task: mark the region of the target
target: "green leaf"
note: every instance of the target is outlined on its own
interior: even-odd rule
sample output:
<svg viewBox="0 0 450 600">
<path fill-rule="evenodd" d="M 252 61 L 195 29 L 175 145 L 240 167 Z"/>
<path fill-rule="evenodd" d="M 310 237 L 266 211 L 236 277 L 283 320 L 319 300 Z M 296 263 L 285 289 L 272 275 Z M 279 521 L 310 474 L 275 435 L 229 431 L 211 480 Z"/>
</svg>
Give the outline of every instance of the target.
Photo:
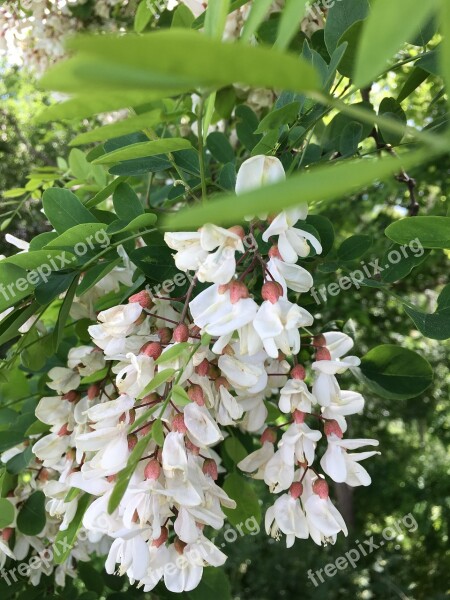
<svg viewBox="0 0 450 600">
<path fill-rule="evenodd" d="M 163 446 L 164 442 L 164 435 L 163 424 L 161 420 L 162 419 L 158 419 L 153 422 L 151 430 L 153 438 L 158 446 Z"/>
<path fill-rule="evenodd" d="M 80 150 L 75 148 L 70 151 L 68 162 L 70 169 L 72 173 L 76 179 L 84 180 L 88 178 L 91 172 L 91 166 L 87 160 L 85 154 Z"/>
<path fill-rule="evenodd" d="M 386 68 L 387 61 L 392 60 L 394 56 L 406 41 L 420 30 L 421 25 L 425 23 L 437 9 L 439 0 L 395 0 L 377 0 L 373 5 L 369 16 L 364 26 L 355 66 L 354 75 L 354 83 L 356 87 L 360 88 L 368 84 Z"/>
<path fill-rule="evenodd" d="M 36 288 L 35 293 L 35 297 L 39 305 L 43 306 L 50 303 L 53 300 L 57 298 L 68 289 L 73 280 L 74 274 L 73 272 L 67 273 L 58 273 L 53 273 L 48 277 L 47 281 L 42 281 Z"/>
<path fill-rule="evenodd" d="M 130 222 L 122 221 L 116 221 L 111 224 L 108 228 L 108 234 L 114 235 L 120 233 L 151 227 L 157 222 L 157 216 L 152 213 L 144 213 L 131 220 Z"/>
<path fill-rule="evenodd" d="M 433 372 L 429 363 L 417 353 L 396 345 L 380 345 L 367 353 L 361 360 L 361 366 L 354 371 L 361 373 L 363 380 L 373 392 L 387 399 L 409 399 L 419 396 L 431 385 L 433 378 Z"/>
<path fill-rule="evenodd" d="M 325 27 L 325 42 L 330 55 L 336 48 L 341 37 L 356 21 L 360 21 L 365 19 L 369 11 L 369 4 L 368 0 L 341 0 L 332 5 L 328 12 Z"/>
<path fill-rule="evenodd" d="M 393 98 L 384 98 L 380 104 L 379 111 L 379 116 L 389 117 L 398 120 L 402 125 L 406 125 L 407 121 L 406 115 L 398 101 Z M 395 146 L 400 144 L 404 136 L 400 133 L 395 133 L 388 131 L 387 132 L 383 126 L 380 126 L 380 132 L 384 142 Z"/>
<path fill-rule="evenodd" d="M 89 250 L 93 248 L 96 238 L 101 231 L 102 237 L 101 243 L 105 241 L 103 235 L 106 231 L 107 225 L 102 223 L 83 223 L 85 224 L 72 226 L 56 238 L 51 240 L 43 249 L 52 248 L 69 248 L 74 249 L 79 243 L 82 251 L 84 250 L 83 246 Z M 91 243 L 92 247 L 88 244 Z"/>
<path fill-rule="evenodd" d="M 450 338 L 450 284 L 447 284 L 442 291 L 438 299 L 436 311 L 431 314 L 423 312 L 415 307 L 405 303 L 404 308 L 405 312 L 410 316 L 419 331 L 428 338 L 439 340 L 445 340 Z"/>
<path fill-rule="evenodd" d="M 115 211 L 119 219 L 129 221 L 145 213 L 140 201 L 137 195 L 131 187 L 126 183 L 121 183 L 115 188 L 113 195 L 113 202 Z"/>
<path fill-rule="evenodd" d="M 364 21 L 355 21 L 344 33 L 339 40 L 339 47 L 346 43 L 345 51 L 339 66 L 339 73 L 349 78 L 351 78 L 353 71 L 363 26 Z"/>
<path fill-rule="evenodd" d="M 142 158 L 175 152 L 180 150 L 191 149 L 192 145 L 188 140 L 181 138 L 166 138 L 158 140 L 133 144 L 123 148 L 105 154 L 93 161 L 93 164 L 108 164 L 133 159 Z"/>
<path fill-rule="evenodd" d="M 0 312 L 2 312 L 30 294 L 35 287 L 26 280 L 27 272 L 23 269 L 13 264 L 6 263 L 4 259 L 0 264 Z"/>
<path fill-rule="evenodd" d="M 355 235 L 345 240 L 340 246 L 337 251 L 337 254 L 340 260 L 345 261 L 349 261 L 354 260 L 364 255 L 372 245 L 372 237 L 367 235 Z"/>
<path fill-rule="evenodd" d="M 244 23 L 240 38 L 241 42 L 245 42 L 249 41 L 252 35 L 256 33 L 260 25 L 263 21 L 272 3 L 272 0 L 260 0 L 257 2 L 253 2 L 250 7 L 250 11 Z"/>
<path fill-rule="evenodd" d="M 116 267 L 122 264 L 122 260 L 119 256 L 117 259 L 110 261 L 100 262 L 85 272 L 78 286 L 76 294 L 77 296 L 81 296 L 91 289 L 92 287 L 102 279 Z"/>
<path fill-rule="evenodd" d="M 15 509 L 13 505 L 9 500 L 4 498 L 0 498 L 0 530 L 5 528 L 12 524 L 14 520 L 15 516 Z"/>
<path fill-rule="evenodd" d="M 163 364 L 167 362 L 173 361 L 179 357 L 189 349 L 193 346 L 187 342 L 181 342 L 176 344 L 175 344 L 169 349 L 164 352 L 155 362 L 156 365 Z"/>
<path fill-rule="evenodd" d="M 308 0 L 286 0 L 284 8 L 282 12 L 278 27 L 277 38 L 273 47 L 284 49 L 288 48 L 291 41 L 298 32 L 300 23 L 303 18 Z"/>
<path fill-rule="evenodd" d="M 0 322 L 0 347 L 15 337 L 19 335 L 18 330 L 25 322 L 37 312 L 38 308 L 38 304 L 35 302 L 21 310 L 15 310 Z"/>
<path fill-rule="evenodd" d="M 239 463 L 242 460 L 249 454 L 246 449 L 240 441 L 234 436 L 231 436 L 225 439 L 224 444 L 225 451 L 235 464 Z"/>
<path fill-rule="evenodd" d="M 345 126 L 342 132 L 341 137 L 339 141 L 339 149 L 340 153 L 344 156 L 353 156 L 358 150 L 359 143 L 361 142 L 363 135 L 363 125 L 355 121 L 352 121 Z"/>
<path fill-rule="evenodd" d="M 174 12 L 171 26 L 174 28 L 191 28 L 195 18 L 188 6 L 184 4 L 179 4 Z"/>
<path fill-rule="evenodd" d="M 58 532 L 53 545 L 54 551 L 54 561 L 56 565 L 63 564 L 66 560 L 77 541 L 77 536 L 82 524 L 82 520 L 90 502 L 92 497 L 88 494 L 83 494 L 79 499 L 76 514 L 66 530 Z"/>
<path fill-rule="evenodd" d="M 60 188 L 49 188 L 44 192 L 42 200 L 45 214 L 57 232 L 60 235 L 70 228 L 80 224 L 89 223 L 96 223 L 98 221 L 73 193 L 68 190 Z"/>
<path fill-rule="evenodd" d="M 58 318 L 53 333 L 53 349 L 56 354 L 63 337 L 65 327 L 78 285 L 79 276 L 75 275 L 73 280 L 65 296 L 59 312 Z"/>
<path fill-rule="evenodd" d="M 280 108 L 273 110 L 261 120 L 255 132 L 256 134 L 280 127 L 284 124 L 288 124 L 294 121 L 298 116 L 300 108 L 300 102 L 296 101 L 288 104 Z"/>
<path fill-rule="evenodd" d="M 131 453 L 126 467 L 118 474 L 116 483 L 108 503 L 108 511 L 110 514 L 114 512 L 119 505 L 128 486 L 130 480 L 140 460 L 152 437 L 152 431 L 144 436 L 139 440 Z"/>
<path fill-rule="evenodd" d="M 202 578 L 198 586 L 193 590 L 187 593 L 189 600 L 232 600 L 232 596 L 230 582 L 223 570 L 215 567 L 208 567 L 203 570 Z M 254 5 L 258 3 L 255 1 Z"/>
<path fill-rule="evenodd" d="M 152 111 L 125 119 L 78 135 L 69 144 L 73 146 L 96 142 L 100 142 L 148 128 L 151 128 L 160 123 L 163 119 L 161 110 L 152 110 Z"/>
<path fill-rule="evenodd" d="M 41 491 L 36 491 L 26 500 L 20 509 L 17 518 L 17 526 L 20 532 L 26 535 L 33 536 L 40 534 L 46 525 L 45 500 L 45 494 Z"/>
<path fill-rule="evenodd" d="M 126 180 L 128 178 L 120 176 L 115 179 L 102 190 L 99 192 L 92 198 L 87 202 L 85 206 L 90 209 L 93 208 L 111 196 L 118 185 Z"/>
<path fill-rule="evenodd" d="M 264 47 L 249 47 L 238 44 L 224 43 L 193 31 L 181 30 L 168 30 L 139 36 L 125 35 L 80 36 L 69 41 L 68 48 L 81 52 L 80 56 L 61 63 L 50 70 L 40 83 L 48 88 L 71 92 L 78 92 L 82 83 L 85 93 L 88 86 L 95 86 L 97 91 L 103 87 L 123 91 L 127 86 L 131 88 L 154 89 L 191 90 L 194 85 L 222 87 L 237 82 L 257 87 L 262 86 L 295 91 L 318 90 L 319 81 L 314 69 L 301 58 Z"/>
<path fill-rule="evenodd" d="M 223 133 L 219 132 L 213 132 L 208 135 L 206 141 L 208 149 L 217 161 L 224 164 L 234 162 L 235 158 L 234 151 L 227 137 Z"/>
<path fill-rule="evenodd" d="M 326 256 L 330 252 L 332 248 L 334 243 L 335 235 L 333 225 L 331 221 L 327 218 L 321 215 L 308 215 L 306 222 L 307 223 L 314 227 L 319 234 L 320 240 L 322 247 L 322 252 L 321 257 Z"/>
<path fill-rule="evenodd" d="M 429 73 L 420 67 L 417 67 L 412 70 L 400 91 L 396 100 L 400 103 L 404 101 L 408 97 L 429 77 Z"/>
<path fill-rule="evenodd" d="M 405 246 L 394 245 L 387 250 L 381 261 L 381 265 L 383 269 L 381 272 L 381 280 L 385 283 L 393 283 L 407 276 L 414 268 L 422 263 L 428 258 L 430 251 L 425 251 L 420 245 L 403 245 Z"/>
<path fill-rule="evenodd" d="M 16 475 L 20 473 L 26 469 L 31 461 L 33 457 L 32 446 L 30 445 L 21 453 L 17 454 L 6 463 L 6 468 L 9 473 Z M 0 510 L 0 516 L 2 513 L 1 508 Z"/>
<path fill-rule="evenodd" d="M 389 225 L 385 231 L 386 236 L 393 241 L 399 244 L 408 244 L 412 241 L 418 240 L 424 248 L 432 248 L 450 249 L 450 217 L 434 216 L 419 216 L 417 217 L 408 217 Z"/>
<path fill-rule="evenodd" d="M 261 517 L 261 510 L 257 495 L 252 484 L 234 471 L 226 477 L 224 482 L 223 489 L 231 499 L 235 500 L 237 507 L 234 509 L 222 508 L 231 524 L 235 526 L 240 525 L 243 527 L 243 531 L 251 529 L 245 526 L 245 522 L 250 519 L 254 522 L 260 523 Z"/>
<path fill-rule="evenodd" d="M 205 23 L 204 30 L 205 34 L 211 37 L 220 39 L 223 34 L 230 5 L 230 0 L 208 0 L 205 17 Z"/>
<path fill-rule="evenodd" d="M 179 385 L 174 385 L 172 389 L 171 396 L 171 400 L 178 406 L 185 406 L 191 403 L 191 401 L 188 396 L 187 392 Z"/>
<path fill-rule="evenodd" d="M 148 0 L 141 0 L 136 11 L 134 22 L 134 29 L 136 33 L 142 33 L 145 29 L 149 23 L 154 13 L 150 9 L 150 5 Z"/>
<path fill-rule="evenodd" d="M 300 198 L 306 201 L 312 206 L 319 206 L 326 201 L 339 198 L 370 184 L 376 179 L 383 179 L 398 171 L 401 164 L 406 169 L 430 159 L 429 151 L 420 150 L 403 156 L 400 161 L 392 156 L 381 159 L 359 161 L 343 161 L 339 164 L 319 166 L 306 173 L 295 175 L 283 182 L 267 186 L 241 195 L 237 203 L 234 195 L 225 195 L 216 200 L 209 202 L 206 206 L 192 207 L 166 218 L 163 223 L 164 229 L 170 231 L 201 226 L 208 222 L 213 222 L 219 225 L 229 224 L 234 225 L 248 215 L 264 212 L 272 213 L 298 204 Z"/>
<path fill-rule="evenodd" d="M 450 4 L 445 0 L 440 0 L 440 22 L 442 29 L 443 41 L 440 47 L 440 66 L 446 86 L 448 101 L 449 106 L 450 104 Z"/>
<path fill-rule="evenodd" d="M 156 389 L 161 385 L 171 379 L 176 372 L 175 369 L 169 368 L 158 372 L 155 376 L 142 392 L 139 394 L 138 399 L 142 399 L 143 398 L 152 392 Z"/>
</svg>

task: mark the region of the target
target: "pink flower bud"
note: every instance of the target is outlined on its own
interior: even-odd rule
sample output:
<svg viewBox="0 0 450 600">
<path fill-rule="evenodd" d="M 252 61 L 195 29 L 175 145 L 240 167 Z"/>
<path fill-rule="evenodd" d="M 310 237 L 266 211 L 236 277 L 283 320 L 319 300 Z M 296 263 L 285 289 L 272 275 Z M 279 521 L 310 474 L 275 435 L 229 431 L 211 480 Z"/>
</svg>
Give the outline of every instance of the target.
<svg viewBox="0 0 450 600">
<path fill-rule="evenodd" d="M 169 535 L 168 530 L 165 526 L 161 530 L 161 535 L 156 539 L 152 541 L 152 546 L 159 548 L 161 546 L 166 543 L 167 540 Z"/>
<path fill-rule="evenodd" d="M 325 499 L 329 497 L 329 490 L 327 482 L 323 479 L 319 477 L 313 484 L 312 488 L 314 493 L 318 495 L 321 499 Z"/>
<path fill-rule="evenodd" d="M 89 386 L 87 393 L 89 400 L 93 400 L 99 396 L 100 394 L 101 389 L 99 385 L 97 384 L 93 384 Z"/>
<path fill-rule="evenodd" d="M 220 284 L 218 288 L 218 293 L 221 295 L 225 294 L 229 289 L 229 285 L 228 283 L 226 284 Z"/>
<path fill-rule="evenodd" d="M 200 452 L 200 448 L 190 441 L 192 440 L 186 439 L 185 444 L 187 450 L 188 450 L 194 455 L 198 456 Z"/>
<path fill-rule="evenodd" d="M 326 360 L 331 360 L 331 355 L 328 349 L 324 347 L 319 347 L 316 352 L 316 359 L 317 361 Z"/>
<path fill-rule="evenodd" d="M 154 460 L 149 461 L 144 470 L 144 475 L 145 479 L 150 480 L 154 480 L 154 481 L 158 479 L 161 473 L 161 467 L 158 461 L 153 459 Z"/>
<path fill-rule="evenodd" d="M 244 229 L 240 226 L 233 226 L 227 229 L 229 231 L 237 235 L 242 239 L 244 239 L 246 234 L 245 233 Z"/>
<path fill-rule="evenodd" d="M 298 410 L 295 410 L 293 413 L 293 418 L 295 423 L 298 424 L 304 423 L 305 419 L 306 413 L 303 412 Z"/>
<path fill-rule="evenodd" d="M 149 309 L 153 307 L 153 302 L 151 298 L 149 293 L 144 290 L 132 296 L 129 299 L 129 303 L 136 303 L 140 304 L 141 307 L 145 309 Z"/>
<path fill-rule="evenodd" d="M 184 434 L 187 432 L 187 428 L 184 421 L 184 417 L 182 413 L 178 413 L 180 414 L 176 414 L 172 421 L 172 431 L 173 431 Z"/>
<path fill-rule="evenodd" d="M 128 448 L 131 452 L 134 449 L 137 444 L 138 440 L 137 435 L 135 434 L 130 434 L 127 439 L 128 443 Z"/>
<path fill-rule="evenodd" d="M 165 345 L 169 344 L 172 338 L 172 330 L 166 327 L 165 328 L 159 329 L 157 333 L 161 343 Z"/>
<path fill-rule="evenodd" d="M 68 429 L 68 424 L 64 424 L 59 430 L 57 435 L 60 437 L 67 436 L 71 434 L 71 433 Z"/>
<path fill-rule="evenodd" d="M 214 481 L 217 480 L 218 476 L 218 468 L 216 462 L 212 459 L 206 459 L 203 464 L 202 470 L 205 475 L 209 475 Z"/>
<path fill-rule="evenodd" d="M 269 250 L 268 254 L 270 258 L 276 258 L 280 260 L 282 260 L 282 258 L 277 245 L 273 245 Z"/>
<path fill-rule="evenodd" d="M 183 323 L 179 323 L 181 324 L 177 325 L 173 332 L 173 341 L 176 342 L 184 342 L 188 341 L 189 337 L 189 329 L 187 325 Z"/>
<path fill-rule="evenodd" d="M 7 542 L 8 542 L 12 535 L 14 531 L 14 529 L 10 527 L 7 527 L 3 529 L 1 534 L 4 541 Z"/>
<path fill-rule="evenodd" d="M 325 434 L 327 437 L 333 434 L 334 434 L 338 437 L 341 438 L 343 437 L 343 433 L 341 428 L 336 420 L 331 420 L 326 422 L 324 426 L 324 430 Z"/>
<path fill-rule="evenodd" d="M 174 541 L 174 547 L 177 553 L 181 555 L 183 555 L 185 547 L 188 545 L 177 537 Z"/>
<path fill-rule="evenodd" d="M 229 286 L 230 294 L 230 300 L 232 304 L 236 304 L 239 300 L 244 299 L 249 297 L 249 292 L 247 286 L 243 283 L 235 280 L 230 282 Z"/>
<path fill-rule="evenodd" d="M 79 398 L 79 394 L 76 391 L 72 390 L 62 396 L 62 399 L 66 400 L 72 403 L 75 402 L 77 402 Z"/>
<path fill-rule="evenodd" d="M 228 381 L 225 377 L 221 376 L 217 378 L 214 383 L 216 390 L 219 391 L 221 386 L 226 387 L 224 388 L 228 390 L 230 389 L 230 385 Z"/>
<path fill-rule="evenodd" d="M 198 384 L 193 384 L 195 385 L 190 386 L 187 391 L 187 394 L 190 400 L 194 402 L 198 405 L 201 406 L 205 406 L 204 393 L 202 389 Z"/>
<path fill-rule="evenodd" d="M 321 334 L 313 337 L 312 344 L 315 347 L 322 347 L 326 346 L 326 340 L 323 334 Z"/>
<path fill-rule="evenodd" d="M 200 376 L 206 376 L 208 373 L 209 367 L 209 363 L 207 359 L 205 358 L 200 364 L 195 367 L 195 372 Z"/>
<path fill-rule="evenodd" d="M 283 296 L 283 291 L 281 285 L 277 282 L 272 281 L 264 283 L 263 287 L 261 292 L 263 300 L 268 301 L 274 304 L 279 300 L 279 298 Z"/>
<path fill-rule="evenodd" d="M 262 444 L 266 443 L 264 442 L 269 442 L 273 444 L 275 444 L 277 440 L 277 436 L 276 431 L 270 428 L 266 428 L 262 434 L 260 438 L 261 445 Z"/>
<path fill-rule="evenodd" d="M 156 361 L 162 353 L 162 347 L 160 343 L 156 342 L 147 342 L 140 350 L 140 354 L 143 354 L 152 358 Z"/>
<path fill-rule="evenodd" d="M 289 492 L 292 497 L 292 498 L 297 499 L 302 495 L 303 491 L 303 484 L 299 482 L 294 482 L 291 486 L 289 490 Z"/>
<path fill-rule="evenodd" d="M 306 376 L 306 373 L 305 369 L 302 365 L 298 364 L 291 370 L 290 375 L 292 379 L 301 380 L 305 380 Z"/>
</svg>

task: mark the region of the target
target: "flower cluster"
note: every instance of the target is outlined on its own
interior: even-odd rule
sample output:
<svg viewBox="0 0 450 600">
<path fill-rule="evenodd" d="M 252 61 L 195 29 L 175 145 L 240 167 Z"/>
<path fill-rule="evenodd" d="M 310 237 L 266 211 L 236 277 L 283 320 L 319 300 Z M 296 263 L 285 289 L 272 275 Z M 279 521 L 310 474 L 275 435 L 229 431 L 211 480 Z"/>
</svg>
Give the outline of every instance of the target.
<svg viewBox="0 0 450 600">
<path fill-rule="evenodd" d="M 128 303 L 109 308 L 97 314 L 97 323 L 88 329 L 93 343 L 70 349 L 67 366 L 54 367 L 49 373 L 48 387 L 57 394 L 40 399 L 36 412 L 38 419 L 50 427 L 49 433 L 40 437 L 32 447 L 41 468 L 50 474 L 42 485 L 50 516 L 60 518 L 62 531 L 71 524 L 83 493 L 92 497 L 81 523 L 95 541 L 109 539 L 106 572 L 123 574 L 149 592 L 162 580 L 171 592 L 191 591 L 200 582 L 204 566 L 221 566 L 227 558 L 208 538 L 209 531 L 223 528 L 226 509 L 234 509 L 237 503 L 223 489 L 222 441 L 237 430 L 255 440 L 256 449 L 237 464 L 244 476 L 263 480 L 277 498 L 266 514 L 266 531 L 276 538 L 284 533 L 288 547 L 298 538 L 310 537 L 318 544 L 334 542 L 339 531 L 347 532 L 344 521 L 330 499 L 325 477 L 353 486 L 370 484 L 370 477 L 360 462 L 377 452 L 346 452 L 379 442 L 369 439 L 344 439 L 347 416 L 361 411 L 365 402 L 359 393 L 340 389 L 337 376 L 360 363 L 356 357 L 347 355 L 354 343 L 344 332 L 311 333 L 314 317 L 299 304 L 301 296 L 313 286 L 312 276 L 298 261 L 322 250 L 320 242 L 305 224 L 307 206 L 303 204 L 274 216 L 249 217 L 247 232 L 241 225 L 227 229 L 208 223 L 196 232 L 166 232 L 165 241 L 173 251 L 176 268 L 189 274 L 190 284 L 182 297 L 153 297 L 145 289 L 131 296 Z M 281 162 L 273 157 L 255 156 L 242 164 L 237 179 L 237 193 L 285 178 Z M 327 442 L 320 464 L 316 466 L 316 446 L 323 438 Z M 299 353 L 312 357 L 312 365 L 299 364 Z M 114 277 L 125 277 L 121 270 Z"/>
</svg>

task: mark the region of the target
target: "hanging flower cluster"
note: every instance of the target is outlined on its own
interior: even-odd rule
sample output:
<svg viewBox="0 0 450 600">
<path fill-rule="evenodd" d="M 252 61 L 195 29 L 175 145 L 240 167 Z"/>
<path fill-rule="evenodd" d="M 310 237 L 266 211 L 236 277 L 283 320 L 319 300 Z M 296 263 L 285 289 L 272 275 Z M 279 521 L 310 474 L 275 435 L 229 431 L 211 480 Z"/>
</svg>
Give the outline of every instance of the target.
<svg viewBox="0 0 450 600">
<path fill-rule="evenodd" d="M 107 572 L 124 574 L 148 592 L 162 580 L 171 592 L 190 591 L 200 583 L 204 566 L 222 566 L 227 556 L 208 539 L 208 531 L 222 529 L 225 519 L 223 508 L 232 509 L 237 505 L 219 485 L 223 469 L 219 444 L 237 428 L 255 438 L 255 450 L 237 464 L 244 475 L 263 480 L 276 498 L 266 513 L 266 532 L 277 539 L 283 534 L 289 547 L 298 538 L 312 538 L 317 544 L 334 543 L 339 532 L 348 533 L 343 519 L 330 499 L 326 478 L 353 486 L 370 485 L 370 477 L 360 462 L 378 452 L 352 452 L 363 446 L 377 446 L 373 439 L 344 439 L 347 416 L 361 411 L 365 402 L 359 393 L 340 389 L 337 376 L 360 363 L 358 358 L 347 355 L 354 342 L 342 332 L 311 333 L 314 317 L 299 304 L 299 296 L 314 285 L 310 273 L 296 262 L 323 248 L 304 223 L 307 216 L 306 204 L 273 216 L 262 215 L 250 218 L 247 231 L 239 225 L 226 229 L 207 223 L 199 231 L 166 233 L 165 242 L 174 252 L 176 268 L 189 274 L 190 286 L 181 298 L 154 296 L 145 289 L 131 296 L 128 303 L 103 310 L 89 329 L 92 344 L 70 349 L 67 366 L 50 370 L 48 387 L 58 394 L 40 399 L 35 415 L 51 429 L 34 444 L 33 451 L 46 476 L 38 485 L 46 494 L 48 515 L 62 520 L 61 529 L 66 529 L 75 517 L 81 496 L 75 489 L 93 497 L 81 521 L 91 543 L 108 543 Z M 237 177 L 237 193 L 285 178 L 281 162 L 274 157 L 256 156 L 244 162 Z M 308 348 L 313 364 L 298 364 L 300 348 Z M 270 420 L 268 405 L 278 408 L 276 423 Z M 316 445 L 325 441 L 319 465 L 316 459 Z"/>
</svg>

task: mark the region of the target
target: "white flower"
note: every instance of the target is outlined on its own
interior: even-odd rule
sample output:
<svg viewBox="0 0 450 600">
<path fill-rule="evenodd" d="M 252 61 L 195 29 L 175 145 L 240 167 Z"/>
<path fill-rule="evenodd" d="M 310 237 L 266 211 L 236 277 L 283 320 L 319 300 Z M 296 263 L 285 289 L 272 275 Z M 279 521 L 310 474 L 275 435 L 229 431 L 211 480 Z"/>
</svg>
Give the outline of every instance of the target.
<svg viewBox="0 0 450 600">
<path fill-rule="evenodd" d="M 300 501 L 288 493 L 280 496 L 271 507 L 267 510 L 265 518 L 265 528 L 268 535 L 278 540 L 279 530 L 286 535 L 286 544 L 287 548 L 292 547 L 296 538 L 308 539 L 309 532 L 306 517 L 301 508 Z"/>
<path fill-rule="evenodd" d="M 300 326 L 310 326 L 313 322 L 313 318 L 311 314 L 301 307 L 292 303 L 287 300 L 280 298 L 277 302 L 272 303 L 268 300 L 262 303 L 253 322 L 254 327 L 261 338 L 265 349 L 268 355 L 273 358 L 278 358 L 278 348 L 285 354 L 297 354 L 300 349 L 300 334 L 298 330 Z"/>
<path fill-rule="evenodd" d="M 68 359 L 68 367 L 71 369 L 78 369 L 79 373 L 84 377 L 89 376 L 102 370 L 105 366 L 105 359 L 102 352 L 97 351 L 92 346 L 78 346 L 80 347 L 73 348 L 69 350 Z"/>
<path fill-rule="evenodd" d="M 340 396 L 336 398 L 332 403 L 322 409 L 322 414 L 324 418 L 337 421 L 342 431 L 345 432 L 347 428 L 345 416 L 351 415 L 362 411 L 364 406 L 364 399 L 362 395 L 356 392 L 348 390 L 340 390 Z"/>
<path fill-rule="evenodd" d="M 358 454 L 355 455 L 347 454 L 347 450 L 357 449 L 365 445 L 378 446 L 379 442 L 373 439 L 341 439 L 333 433 L 327 437 L 328 447 L 320 462 L 322 469 L 335 481 L 339 483 L 346 482 L 349 471 L 348 466 L 353 474 L 353 481 L 358 472 L 362 476 L 362 480 L 369 481 L 365 485 L 370 485 L 370 478 L 364 468 L 359 465 L 356 466 L 356 474 L 353 462 L 358 460 Z M 377 453 L 375 452 L 368 452 L 369 457 Z"/>
<path fill-rule="evenodd" d="M 47 383 L 47 386 L 60 394 L 64 394 L 76 389 L 80 386 L 81 379 L 80 375 L 72 370 L 62 367 L 55 367 L 49 371 L 48 375 L 51 381 Z"/>
<path fill-rule="evenodd" d="M 259 355 L 251 356 L 241 356 L 237 354 L 232 356 L 226 354 L 219 357 L 218 365 L 223 374 L 236 390 L 245 392 L 249 394 L 256 394 L 266 388 L 268 376 L 263 363 L 264 358 Z"/>
<path fill-rule="evenodd" d="M 54 467 L 60 460 L 63 455 L 68 449 L 70 441 L 70 436 L 59 436 L 55 433 L 51 433 L 37 441 L 33 448 L 33 453 L 41 460 L 42 460 L 45 467 Z"/>
<path fill-rule="evenodd" d="M 352 338 L 346 334 L 339 332 L 327 332 L 323 334 L 324 338 L 325 336 L 326 346 L 329 351 L 331 355 L 331 359 L 335 360 L 340 358 L 352 349 L 354 342 Z"/>
<path fill-rule="evenodd" d="M 206 407 L 197 405 L 194 401 L 185 407 L 184 412 L 184 419 L 188 432 L 189 436 L 194 444 L 202 448 L 212 445 L 223 439 L 223 436 L 219 428 Z"/>
<path fill-rule="evenodd" d="M 71 403 L 58 396 L 54 396 L 52 397 L 45 397 L 40 399 L 35 411 L 36 417 L 42 422 L 52 426 L 52 430 L 54 433 L 58 433 L 62 426 L 68 422 L 73 409 Z"/>
<path fill-rule="evenodd" d="M 261 448 L 251 453 L 237 464 L 238 468 L 247 473 L 254 473 L 253 477 L 256 479 L 264 479 L 264 471 L 265 467 L 274 454 L 274 444 L 266 441 L 263 444 Z"/>
<path fill-rule="evenodd" d="M 295 455 L 297 462 L 307 462 L 309 466 L 314 462 L 315 454 L 315 449 L 318 441 L 322 436 L 320 431 L 310 429 L 305 423 L 293 423 L 283 435 L 279 445 L 280 451 L 282 455 L 288 457 L 287 460 L 291 460 L 291 455 Z"/>
<path fill-rule="evenodd" d="M 267 242 L 271 236 L 278 236 L 278 250 L 283 260 L 288 263 L 296 263 L 299 257 L 304 258 L 308 256 L 310 252 L 310 248 L 307 242 L 308 240 L 319 255 L 322 251 L 322 247 L 318 240 L 310 233 L 301 229 L 294 227 L 299 220 L 305 220 L 308 212 L 308 208 L 306 203 L 302 203 L 298 207 L 281 212 L 272 222 L 268 228 L 263 234 L 262 239 Z"/>
<path fill-rule="evenodd" d="M 147 542 L 144 540 L 141 529 L 137 527 L 132 530 L 124 530 L 120 532 L 121 536 L 116 538 L 112 544 L 105 564 L 105 569 L 108 574 L 114 574 L 117 562 L 120 566 L 119 571 L 120 576 L 126 573 L 131 580 L 140 580 L 146 575 L 150 562 L 150 556 Z"/>
<path fill-rule="evenodd" d="M 360 364 L 360 359 L 354 356 L 349 356 L 342 360 L 320 360 L 312 363 L 312 367 L 317 373 L 312 389 L 313 394 L 321 406 L 327 407 L 333 404 L 340 404 L 341 392 L 335 375 L 343 373 L 349 368 Z"/>
<path fill-rule="evenodd" d="M 236 182 L 236 193 L 241 194 L 250 190 L 281 181 L 285 179 L 285 172 L 281 161 L 277 158 L 272 156 L 256 155 L 243 162 L 238 172 Z"/>
<path fill-rule="evenodd" d="M 166 477 L 171 477 L 175 476 L 176 472 L 180 471 L 184 472 L 187 468 L 187 455 L 184 440 L 184 435 L 181 433 L 175 432 L 171 432 L 166 435 L 164 442 L 162 453 L 162 464 Z"/>
<path fill-rule="evenodd" d="M 309 531 L 313 540 L 319 545 L 324 541 L 335 540 L 336 534 L 342 531 L 346 537 L 348 533 L 345 522 L 339 512 L 332 503 L 329 497 L 320 499 L 319 495 L 312 493 L 303 505 L 305 510 Z"/>
<path fill-rule="evenodd" d="M 206 259 L 208 255 L 208 251 L 201 246 L 201 232 L 167 232 L 164 236 L 164 240 L 169 247 L 177 252 L 174 256 L 175 264 L 180 271 L 197 271 L 200 266 Z"/>
<path fill-rule="evenodd" d="M 238 401 L 224 386 L 220 386 L 219 391 L 219 396 L 218 405 L 216 409 L 216 417 L 219 424 L 223 426 L 232 425 L 242 417 L 244 410 L 242 406 Z"/>
<path fill-rule="evenodd" d="M 255 318 L 258 308 L 258 306 L 254 300 L 250 298 L 243 298 L 234 303 L 231 303 L 230 294 L 228 290 L 220 294 L 218 285 L 213 285 L 197 295 L 195 299 L 191 301 L 189 307 L 195 324 L 204 332 L 214 336 L 222 336 L 230 334 L 248 324 Z"/>
<path fill-rule="evenodd" d="M 295 411 L 296 410 L 303 412 L 310 413 L 312 405 L 316 403 L 314 396 L 309 391 L 305 382 L 299 379 L 290 379 L 280 391 L 279 407 L 282 412 L 287 414 Z"/>
<path fill-rule="evenodd" d="M 121 362 L 116 368 L 123 367 L 117 373 L 116 384 L 121 394 L 126 394 L 133 398 L 137 398 L 144 390 L 153 378 L 155 373 L 155 362 L 153 358 L 142 354 L 136 356 L 132 353 L 128 353 L 126 357 L 129 363 L 124 366 Z"/>
<path fill-rule="evenodd" d="M 278 450 L 267 463 L 264 472 L 264 481 L 269 487 L 271 493 L 278 493 L 289 488 L 293 482 L 294 478 L 294 450 L 291 446 L 292 450 L 291 454 Z"/>
<path fill-rule="evenodd" d="M 283 295 L 287 296 L 287 289 L 297 292 L 302 293 L 308 292 L 314 284 L 313 279 L 310 273 L 301 266 L 283 261 L 275 257 L 272 257 L 267 264 L 268 271 L 273 277 L 283 288 Z"/>
<path fill-rule="evenodd" d="M 88 331 L 96 345 L 105 351 L 105 355 L 116 355 L 122 353 L 126 344 L 125 338 L 135 330 L 136 326 L 136 322 L 142 314 L 143 309 L 139 303 L 136 302 L 125 305 L 120 305 L 99 313 L 98 318 L 100 324 L 88 327 Z"/>
</svg>

